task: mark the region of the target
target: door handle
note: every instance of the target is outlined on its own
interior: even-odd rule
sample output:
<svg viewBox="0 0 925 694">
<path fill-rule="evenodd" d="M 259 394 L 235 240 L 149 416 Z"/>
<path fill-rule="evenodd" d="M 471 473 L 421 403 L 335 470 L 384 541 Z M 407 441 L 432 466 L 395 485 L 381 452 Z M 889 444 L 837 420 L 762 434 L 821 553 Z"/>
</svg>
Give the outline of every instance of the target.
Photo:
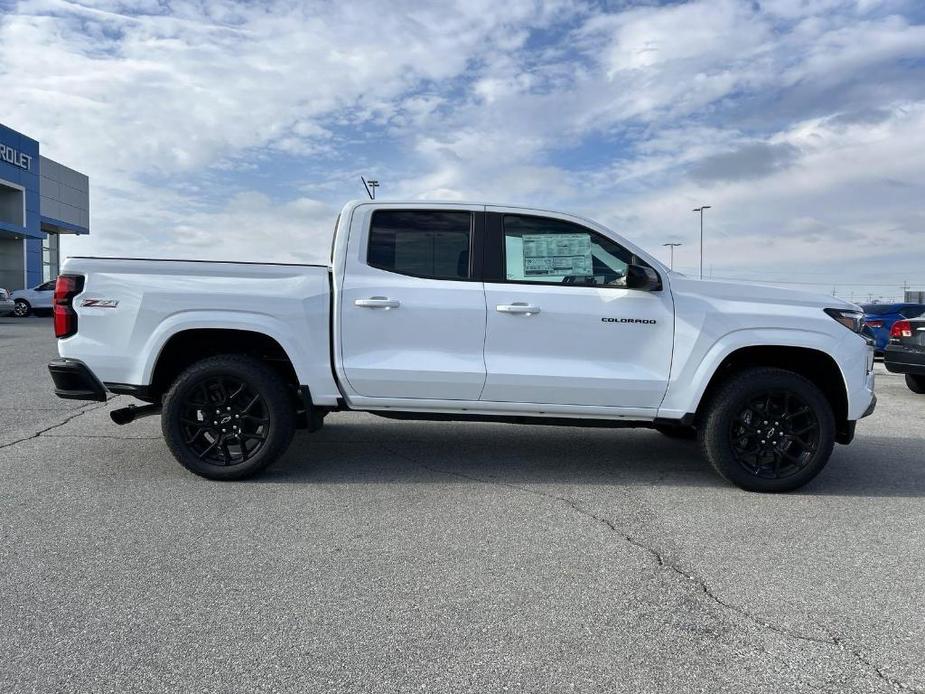
<svg viewBox="0 0 925 694">
<path fill-rule="evenodd" d="M 356 299 L 354 302 L 355 306 L 371 308 L 383 308 L 388 309 L 400 307 L 400 301 L 386 297 L 375 296 L 373 297 L 362 299 Z"/>
<path fill-rule="evenodd" d="M 501 313 L 531 315 L 539 313 L 541 309 L 539 306 L 532 305 L 521 302 L 516 302 L 512 304 L 504 304 L 496 306 L 496 310 Z"/>
</svg>

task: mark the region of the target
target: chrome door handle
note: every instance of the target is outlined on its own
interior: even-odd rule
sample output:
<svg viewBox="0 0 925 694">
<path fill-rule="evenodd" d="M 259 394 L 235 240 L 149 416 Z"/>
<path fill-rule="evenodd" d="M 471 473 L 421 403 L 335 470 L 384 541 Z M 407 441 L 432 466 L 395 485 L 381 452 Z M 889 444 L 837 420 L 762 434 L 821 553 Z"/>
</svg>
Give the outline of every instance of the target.
<svg viewBox="0 0 925 694">
<path fill-rule="evenodd" d="M 541 309 L 539 306 L 532 305 L 520 302 L 514 302 L 516 303 L 504 305 L 504 304 L 496 306 L 496 310 L 501 313 L 531 315 L 539 313 Z"/>
<path fill-rule="evenodd" d="M 383 308 L 388 309 L 400 307 L 400 301 L 386 297 L 376 296 L 364 299 L 356 299 L 354 302 L 355 306 L 373 308 Z"/>
</svg>

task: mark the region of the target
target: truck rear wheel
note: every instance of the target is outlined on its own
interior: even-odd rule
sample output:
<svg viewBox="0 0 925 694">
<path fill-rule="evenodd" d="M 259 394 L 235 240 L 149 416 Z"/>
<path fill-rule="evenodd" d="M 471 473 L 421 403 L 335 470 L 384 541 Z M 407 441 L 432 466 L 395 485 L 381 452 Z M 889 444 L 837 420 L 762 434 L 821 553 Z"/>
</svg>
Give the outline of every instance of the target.
<svg viewBox="0 0 925 694">
<path fill-rule="evenodd" d="M 834 445 L 835 423 L 831 405 L 823 394 L 812 382 L 793 372 L 774 368 L 755 368 L 742 371 L 723 384 L 711 399 L 700 432 L 701 445 L 707 459 L 721 476 L 745 490 L 761 492 L 784 492 L 796 489 L 813 479 L 827 463 Z"/>
<path fill-rule="evenodd" d="M 919 394 L 925 394 L 925 376 L 906 374 L 905 377 L 906 386 L 914 393 Z"/>
<path fill-rule="evenodd" d="M 162 416 L 162 431 L 169 448 L 174 456 L 184 467 L 198 475 L 215 480 L 239 480 L 258 473 L 280 457 L 289 446 L 295 429 L 295 413 L 283 379 L 261 361 L 245 355 L 220 355 L 199 361 L 182 372 L 164 397 Z"/>
</svg>

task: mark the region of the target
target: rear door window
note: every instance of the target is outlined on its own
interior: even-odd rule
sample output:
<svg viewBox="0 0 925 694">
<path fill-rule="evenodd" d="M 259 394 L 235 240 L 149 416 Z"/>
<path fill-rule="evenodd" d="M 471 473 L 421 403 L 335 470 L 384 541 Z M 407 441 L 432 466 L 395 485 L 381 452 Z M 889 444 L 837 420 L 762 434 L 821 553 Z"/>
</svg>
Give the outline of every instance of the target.
<svg viewBox="0 0 925 694">
<path fill-rule="evenodd" d="M 367 254 L 367 264 L 373 267 L 400 274 L 425 278 L 451 280 L 468 280 L 471 276 L 472 216 L 471 212 L 451 211 L 401 210 L 378 210 L 372 215 Z"/>
</svg>

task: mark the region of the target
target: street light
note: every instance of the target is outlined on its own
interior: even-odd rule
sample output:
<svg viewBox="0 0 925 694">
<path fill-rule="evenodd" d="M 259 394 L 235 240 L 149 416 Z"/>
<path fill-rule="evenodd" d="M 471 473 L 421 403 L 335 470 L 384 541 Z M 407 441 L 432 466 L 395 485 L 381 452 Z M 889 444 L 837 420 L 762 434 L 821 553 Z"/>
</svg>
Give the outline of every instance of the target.
<svg viewBox="0 0 925 694">
<path fill-rule="evenodd" d="M 670 248 L 670 269 L 673 270 L 673 262 L 674 248 L 683 245 L 682 243 L 665 243 L 661 245 L 665 246 Z"/>
<path fill-rule="evenodd" d="M 708 205 L 704 205 L 691 211 L 700 213 L 700 279 L 703 279 L 703 211 L 712 207 Z"/>
</svg>

